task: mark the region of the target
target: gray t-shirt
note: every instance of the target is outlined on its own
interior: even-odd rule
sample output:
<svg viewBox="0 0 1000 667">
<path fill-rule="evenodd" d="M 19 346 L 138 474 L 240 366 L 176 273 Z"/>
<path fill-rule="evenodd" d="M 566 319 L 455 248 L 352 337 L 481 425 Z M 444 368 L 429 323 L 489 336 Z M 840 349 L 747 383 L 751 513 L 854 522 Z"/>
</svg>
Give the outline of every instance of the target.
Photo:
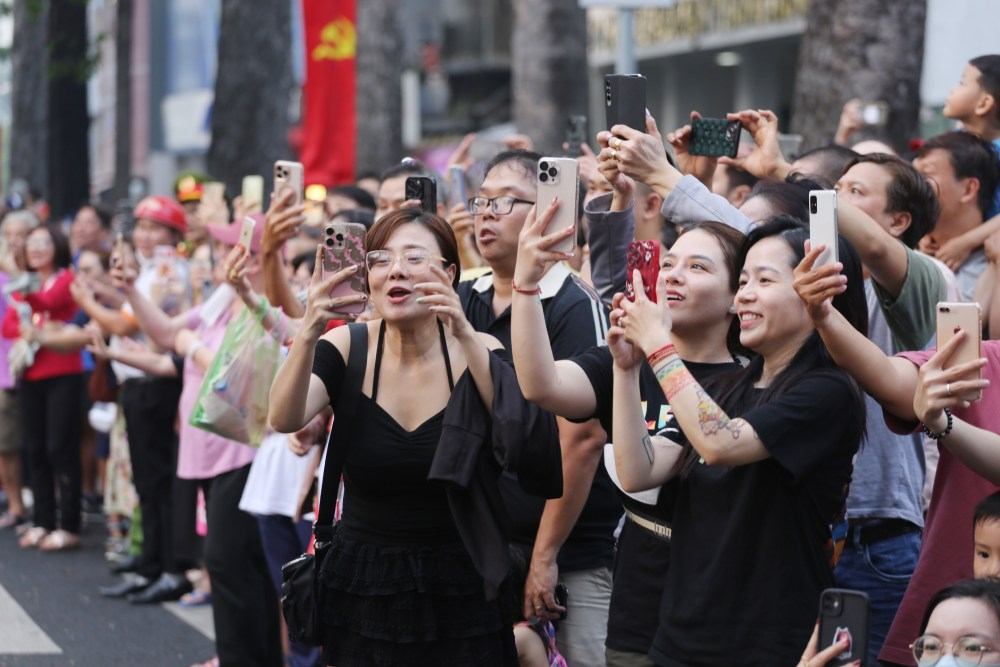
<svg viewBox="0 0 1000 667">
<path fill-rule="evenodd" d="M 883 419 L 881 406 L 870 396 L 866 394 L 867 420 L 867 434 L 856 457 L 849 495 L 847 501 L 848 519 L 853 520 L 871 518 L 896 518 L 906 520 L 923 527 L 922 489 L 925 471 L 922 443 L 917 435 L 902 436 L 890 432 Z M 871 281 L 866 279 L 865 287 L 869 313 L 869 339 L 889 355 L 896 354 L 893 338 Z"/>
</svg>

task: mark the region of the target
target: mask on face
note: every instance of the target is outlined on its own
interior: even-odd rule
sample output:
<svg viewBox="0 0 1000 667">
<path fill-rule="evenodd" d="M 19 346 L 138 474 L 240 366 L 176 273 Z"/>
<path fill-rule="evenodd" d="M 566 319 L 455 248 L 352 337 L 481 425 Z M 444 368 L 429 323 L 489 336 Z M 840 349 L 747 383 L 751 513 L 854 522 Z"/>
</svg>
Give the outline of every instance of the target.
<svg viewBox="0 0 1000 667">
<path fill-rule="evenodd" d="M 963 661 L 960 662 L 954 655 L 949 653 L 944 655 L 935 663 L 934 667 L 971 667 Z M 1000 667 L 1000 663 L 992 663 L 980 662 L 977 667 Z"/>
</svg>

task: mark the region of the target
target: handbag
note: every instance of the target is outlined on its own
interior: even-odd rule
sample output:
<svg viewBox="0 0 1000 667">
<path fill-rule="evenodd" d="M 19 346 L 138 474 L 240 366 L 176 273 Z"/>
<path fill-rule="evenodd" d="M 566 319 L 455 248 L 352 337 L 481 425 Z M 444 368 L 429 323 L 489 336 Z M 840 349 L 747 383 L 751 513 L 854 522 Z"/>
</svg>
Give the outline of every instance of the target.
<svg viewBox="0 0 1000 667">
<path fill-rule="evenodd" d="M 281 606 L 290 641 L 310 646 L 319 646 L 323 643 L 324 631 L 322 616 L 324 599 L 324 586 L 319 580 L 321 565 L 330 548 L 336 528 L 333 521 L 340 479 L 346 454 L 349 417 L 353 413 L 366 371 L 368 332 L 366 324 L 349 324 L 350 350 L 346 369 L 334 407 L 334 421 L 328 438 L 326 460 L 317 516 L 313 526 L 314 554 L 306 553 L 282 566 Z"/>
<path fill-rule="evenodd" d="M 244 308 L 227 327 L 222 341 L 204 378 L 189 420 L 191 425 L 219 436 L 255 447 L 259 446 L 266 432 L 269 390 L 279 364 L 281 343 L 280 326 L 268 332 L 262 322 L 268 311 L 266 301 L 257 309 Z"/>
</svg>

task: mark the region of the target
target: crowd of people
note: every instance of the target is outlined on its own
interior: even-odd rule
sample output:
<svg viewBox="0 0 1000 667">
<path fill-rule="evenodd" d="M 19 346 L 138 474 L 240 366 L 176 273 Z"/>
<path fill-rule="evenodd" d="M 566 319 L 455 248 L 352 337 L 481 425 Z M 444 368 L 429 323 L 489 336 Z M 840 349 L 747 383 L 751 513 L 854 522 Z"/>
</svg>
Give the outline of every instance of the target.
<svg viewBox="0 0 1000 667">
<path fill-rule="evenodd" d="M 597 134 L 595 146 L 535 148 L 521 135 L 474 173 L 467 136 L 451 158 L 446 178 L 412 158 L 327 192 L 324 203 L 301 202 L 293 188 L 278 189 L 269 203 L 208 197 L 212 178 L 191 173 L 179 179 L 173 196 L 150 196 L 137 203 L 129 229 L 98 204 L 83 204 L 66 225 L 29 208 L 6 212 L 0 227 L 0 480 L 7 504 L 0 523 L 25 549 L 52 552 L 81 549 L 81 515 L 103 507 L 115 580 L 98 592 L 130 604 L 211 604 L 217 654 L 201 667 L 355 665 L 656 666 L 822 666 L 835 659 L 870 665 L 1000 665 L 1000 406 L 992 386 L 1000 377 L 1000 132 L 1000 54 L 971 60 L 944 106 L 957 129 L 898 149 L 865 132 L 854 100 L 846 105 L 833 143 L 786 159 L 779 146 L 779 118 L 764 109 L 730 113 L 747 137 L 735 158 L 694 155 L 689 125 L 662 136 L 650 114 L 642 128 L 617 125 Z M 281 567 L 312 547 L 312 523 L 323 484 L 341 484 L 336 525 L 320 567 L 322 647 L 290 640 L 280 613 Z M 842 638 L 822 646 L 815 628 L 821 593 L 833 587 L 866 593 L 870 612 L 865 656 Z M 217 371 L 240 363 L 251 384 L 270 386 L 258 438 L 206 418 L 216 394 L 240 394 Z M 579 154 L 580 184 L 577 199 L 538 206 L 538 160 L 570 150 Z M 817 261 L 827 248 L 809 244 L 809 192 L 836 190 L 839 232 L 836 262 Z M 322 240 L 328 222 L 360 223 L 366 229 L 363 259 L 327 271 Z M 937 347 L 937 303 L 980 303 L 982 331 L 962 330 Z M 661 246 L 655 286 L 627 271 L 626 248 L 634 239 Z M 408 177 L 434 178 L 437 206 L 407 197 Z M 979 358 L 950 363 L 962 341 L 982 335 Z M 237 422 L 256 420 L 257 400 L 246 395 Z M 552 221 L 568 206 L 579 224 L 554 231 Z M 259 350 L 273 349 L 274 364 L 257 364 Z M 343 465 L 324 480 L 328 454 Z"/>
</svg>

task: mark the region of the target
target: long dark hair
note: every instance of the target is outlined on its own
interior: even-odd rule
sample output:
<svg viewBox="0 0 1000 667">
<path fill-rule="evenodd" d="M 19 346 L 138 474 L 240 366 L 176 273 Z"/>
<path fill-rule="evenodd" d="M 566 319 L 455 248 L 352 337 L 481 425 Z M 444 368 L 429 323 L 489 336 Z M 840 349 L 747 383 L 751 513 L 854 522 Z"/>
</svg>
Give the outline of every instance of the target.
<svg viewBox="0 0 1000 667">
<path fill-rule="evenodd" d="M 754 392 L 754 385 L 761 377 L 765 360 L 759 355 L 752 359 L 746 368 L 732 376 L 723 385 L 716 402 L 732 417 L 752 408 L 769 402 L 787 391 L 804 376 L 819 369 L 829 369 L 848 377 L 854 398 L 855 408 L 845 417 L 850 420 L 847 436 L 860 440 L 864 434 L 866 415 L 863 393 L 855 380 L 835 364 L 818 333 L 814 330 L 802 345 L 791 361 L 762 392 Z M 854 327 L 867 337 L 868 313 L 860 258 L 847 240 L 840 236 L 838 245 L 839 259 L 844 266 L 843 273 L 848 277 L 847 290 L 833 299 L 833 305 Z M 807 228 L 796 219 L 788 216 L 780 216 L 751 231 L 747 236 L 740 253 L 740 263 L 742 267 L 750 249 L 764 239 L 775 237 L 782 239 L 792 250 L 795 266 L 804 256 L 804 242 L 810 237 Z"/>
<path fill-rule="evenodd" d="M 964 580 L 942 589 L 935 594 L 928 603 L 920 627 L 920 635 L 925 633 L 931 615 L 936 607 L 943 602 L 950 599 L 967 598 L 981 601 L 989 607 L 997 622 L 1000 623 L 1000 583 L 990 580 Z"/>
<path fill-rule="evenodd" d="M 69 244 L 67 239 L 55 225 L 51 224 L 43 224 L 31 230 L 28 235 L 29 236 L 40 230 L 47 232 L 52 242 L 54 251 L 53 260 L 53 268 L 57 270 L 69 268 L 72 263 L 72 255 Z"/>
</svg>

